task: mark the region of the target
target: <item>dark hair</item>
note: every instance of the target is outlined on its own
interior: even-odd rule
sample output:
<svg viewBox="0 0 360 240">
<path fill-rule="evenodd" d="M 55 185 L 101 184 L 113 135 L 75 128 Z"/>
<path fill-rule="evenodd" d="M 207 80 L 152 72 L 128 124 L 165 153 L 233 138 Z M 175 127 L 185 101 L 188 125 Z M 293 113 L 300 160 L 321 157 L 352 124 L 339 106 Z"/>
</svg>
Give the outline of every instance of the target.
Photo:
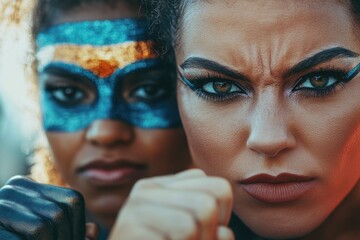
<svg viewBox="0 0 360 240">
<path fill-rule="evenodd" d="M 180 37 L 178 31 L 180 28 L 181 20 L 185 6 L 190 2 L 193 2 L 197 0 L 142 0 L 145 14 L 149 19 L 151 23 L 151 33 L 156 34 L 156 38 L 165 46 L 171 46 L 176 48 Z M 360 0 L 347 0 L 348 4 L 350 4 L 353 14 L 356 20 L 360 22 Z"/>
<path fill-rule="evenodd" d="M 356 19 L 356 20 L 360 21 L 360 0 L 351 0 L 351 4 L 352 10 Z"/>
<path fill-rule="evenodd" d="M 178 25 L 180 22 L 181 15 L 185 0 L 142 0 L 142 5 L 143 11 L 151 24 L 150 25 L 150 31 L 156 38 L 164 47 L 164 51 L 162 52 L 172 51 L 173 47 L 176 47 L 176 42 L 178 29 Z"/>
<path fill-rule="evenodd" d="M 33 36 L 37 35 L 41 29 L 45 28 L 52 24 L 52 19 L 55 13 L 59 11 L 64 11 L 69 10 L 74 7 L 81 5 L 84 2 L 94 2 L 91 0 L 38 0 L 35 5 L 33 12 L 33 21 L 32 30 Z"/>
</svg>

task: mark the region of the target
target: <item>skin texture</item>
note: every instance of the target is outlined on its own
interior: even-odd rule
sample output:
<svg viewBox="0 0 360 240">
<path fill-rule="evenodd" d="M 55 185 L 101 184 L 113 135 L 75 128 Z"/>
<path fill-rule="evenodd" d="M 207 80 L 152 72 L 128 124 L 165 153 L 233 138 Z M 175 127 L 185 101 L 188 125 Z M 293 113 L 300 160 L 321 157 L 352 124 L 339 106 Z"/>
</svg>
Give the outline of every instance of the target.
<svg viewBox="0 0 360 240">
<path fill-rule="evenodd" d="M 87 128 L 82 131 L 71 133 L 48 132 L 47 136 L 54 154 L 57 168 L 67 183 L 82 194 L 85 199 L 87 210 L 94 219 L 109 229 L 115 220 L 118 211 L 124 203 L 134 183 L 140 178 L 175 173 L 185 169 L 191 164 L 183 129 L 154 129 L 146 130 L 131 126 L 120 121 L 106 120 L 96 120 Z M 100 184 L 79 173 L 80 168 L 99 159 L 109 162 L 124 161 L 140 165 L 144 168 L 140 175 L 126 179 L 120 183 L 114 184 Z M 57 13 L 54 24 L 76 21 L 139 17 L 138 6 L 129 6 L 122 2 L 115 6 L 89 5 L 78 7 L 64 13 Z M 85 88 L 91 98 L 95 95 L 93 90 Z M 41 81 L 47 81 L 45 76 Z"/>
<path fill-rule="evenodd" d="M 181 116 L 194 162 L 208 174 L 224 177 L 232 183 L 234 191 L 234 206 L 236 214 L 256 233 L 262 236 L 272 238 L 339 239 L 355 239 L 359 238 L 360 160 L 360 75 L 342 86 L 338 86 L 330 94 L 316 97 L 303 90 L 293 91 L 300 78 L 319 69 L 335 68 L 347 72 L 359 63 L 360 57 L 340 56 L 296 73 L 284 75 L 292 66 L 325 49 L 336 47 L 342 47 L 360 54 L 360 44 L 349 7 L 342 1 L 196 1 L 185 8 L 181 23 L 179 47 L 176 51 L 179 66 L 192 57 L 199 57 L 216 62 L 247 77 L 246 81 L 235 79 L 220 73 L 197 66 L 185 66 L 180 70 L 189 81 L 200 75 L 214 75 L 222 81 L 226 80 L 246 90 L 226 100 L 203 98 L 180 81 L 178 89 L 178 99 Z M 282 204 L 271 204 L 256 200 L 246 193 L 239 182 L 260 173 L 276 176 L 283 172 L 307 176 L 313 178 L 314 186 L 297 200 Z"/>
<path fill-rule="evenodd" d="M 138 239 L 159 240 L 177 239 L 188 240 L 233 240 L 234 236 L 231 231 L 227 226 L 230 216 L 233 196 L 229 182 L 222 178 L 216 177 L 208 177 L 202 170 L 196 169 L 192 169 L 173 175 L 164 176 L 141 180 L 136 183 L 133 189 L 126 204 L 122 209 L 112 231 L 109 239 L 113 240 L 120 239 L 134 240 Z M 140 218 L 136 216 L 143 216 Z"/>
</svg>

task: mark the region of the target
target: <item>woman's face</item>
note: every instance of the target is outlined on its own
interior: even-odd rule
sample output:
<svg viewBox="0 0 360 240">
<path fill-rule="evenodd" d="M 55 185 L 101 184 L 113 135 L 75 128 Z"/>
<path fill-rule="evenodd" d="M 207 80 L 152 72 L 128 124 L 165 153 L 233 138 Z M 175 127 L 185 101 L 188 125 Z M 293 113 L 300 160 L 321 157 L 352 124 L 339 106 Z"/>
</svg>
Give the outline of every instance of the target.
<svg viewBox="0 0 360 240">
<path fill-rule="evenodd" d="M 126 199 L 134 183 L 141 178 L 173 173 L 186 169 L 190 163 L 190 159 L 177 110 L 175 93 L 171 90 L 170 71 L 151 49 L 153 43 L 145 32 L 147 28 L 138 17 L 138 9 L 122 4 L 111 9 L 101 5 L 77 8 L 65 13 L 61 13 L 56 16 L 54 25 L 38 35 L 38 59 L 44 124 L 55 158 L 57 166 L 66 182 L 72 187 L 82 193 L 86 201 L 87 209 L 101 223 L 109 228 L 116 218 L 119 209 Z M 103 21 L 100 19 L 117 19 L 128 18 L 124 20 Z"/>
<path fill-rule="evenodd" d="M 244 222 L 258 234 L 272 238 L 281 237 L 296 237 L 310 232 L 320 225 L 349 193 L 359 184 L 360 170 L 360 77 L 357 73 L 360 60 L 360 43 L 349 7 L 341 1 L 197 1 L 186 7 L 181 23 L 179 47 L 176 52 L 179 70 L 183 76 L 178 88 L 178 99 L 181 116 L 188 139 L 191 153 L 195 163 L 209 174 L 222 176 L 234 183 L 235 201 L 235 211 Z"/>
</svg>

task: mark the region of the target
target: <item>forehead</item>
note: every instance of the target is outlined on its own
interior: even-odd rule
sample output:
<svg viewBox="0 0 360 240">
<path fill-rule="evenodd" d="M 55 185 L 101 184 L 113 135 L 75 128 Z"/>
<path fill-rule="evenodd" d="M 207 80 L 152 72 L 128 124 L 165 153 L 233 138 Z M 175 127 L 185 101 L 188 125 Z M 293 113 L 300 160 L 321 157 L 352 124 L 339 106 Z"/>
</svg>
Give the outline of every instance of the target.
<svg viewBox="0 0 360 240">
<path fill-rule="evenodd" d="M 184 16 L 185 21 L 189 18 L 200 20 L 216 22 L 225 25 L 231 22 L 233 26 L 240 25 L 245 26 L 256 24 L 273 25 L 275 24 L 279 26 L 285 25 L 285 20 L 292 20 L 295 18 L 300 22 L 311 16 L 313 23 L 324 18 L 324 16 L 331 18 L 350 14 L 350 5 L 348 1 L 338 0 L 304 0 L 300 1 L 296 0 L 227 0 L 223 1 L 215 0 L 201 0 L 199 1 L 189 1 L 186 5 Z"/>
<path fill-rule="evenodd" d="M 140 5 L 139 1 L 125 1 L 121 0 L 119 1 L 111 1 L 107 3 L 103 1 L 97 2 L 89 2 L 75 6 L 72 8 L 65 11 L 61 11 L 55 12 L 52 21 L 52 25 L 59 24 L 70 22 L 86 21 L 93 20 L 102 20 L 124 18 L 130 18 L 143 17 L 139 10 Z"/>
<path fill-rule="evenodd" d="M 70 22 L 52 26 L 39 33 L 36 40 L 37 46 L 39 48 L 43 48 L 50 45 L 65 44 L 87 45 L 86 44 L 97 46 L 117 44 L 129 41 L 135 41 L 148 40 L 149 38 L 147 30 L 148 26 L 146 21 L 142 19 L 115 19 L 113 20 L 98 20 L 88 21 Z"/>
<path fill-rule="evenodd" d="M 351 45 L 356 39 L 352 23 L 353 19 L 348 5 L 343 1 L 330 0 L 326 1 L 300 1 L 258 0 L 254 1 L 244 0 L 240 1 L 197 1 L 187 5 L 184 11 L 180 32 L 181 36 L 180 44 L 181 48 L 179 52 L 180 58 L 184 54 L 203 55 L 205 50 L 212 53 L 217 58 L 221 57 L 226 58 L 236 54 L 236 58 L 249 56 L 253 59 L 265 58 L 274 59 L 274 56 L 287 56 L 288 60 L 290 53 L 292 59 L 302 58 L 306 55 L 311 53 L 319 48 L 341 45 Z M 231 55 L 227 50 L 231 48 Z"/>
<path fill-rule="evenodd" d="M 77 66 L 90 71 L 100 77 L 109 77 L 116 71 L 136 63 L 144 68 L 149 66 L 141 61 L 145 61 L 159 57 L 154 49 L 154 43 L 150 38 L 147 31 L 148 25 L 144 19 L 118 19 L 114 20 L 99 20 L 75 22 L 71 22 L 55 25 L 39 33 L 36 40 L 38 50 L 36 55 L 38 62 L 38 71 L 42 72 L 49 68 L 65 64 Z"/>
</svg>

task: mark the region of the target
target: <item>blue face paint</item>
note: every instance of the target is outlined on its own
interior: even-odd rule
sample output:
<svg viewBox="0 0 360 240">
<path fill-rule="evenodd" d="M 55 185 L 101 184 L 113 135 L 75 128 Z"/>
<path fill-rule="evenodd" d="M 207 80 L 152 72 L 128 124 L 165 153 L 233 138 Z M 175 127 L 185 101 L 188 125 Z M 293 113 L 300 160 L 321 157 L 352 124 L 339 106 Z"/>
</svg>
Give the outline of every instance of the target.
<svg viewBox="0 0 360 240">
<path fill-rule="evenodd" d="M 123 79 L 130 74 L 138 72 L 145 72 L 154 69 L 162 69 L 166 72 L 170 72 L 167 65 L 156 53 L 153 48 L 153 43 L 147 34 L 147 26 L 145 20 L 133 19 L 120 19 L 116 20 L 92 21 L 69 23 L 53 26 L 39 34 L 37 40 L 38 51 L 37 56 L 39 64 L 38 70 L 40 75 L 54 71 L 84 78 L 96 88 L 96 99 L 90 103 L 82 103 L 66 106 L 54 98 L 53 92 L 45 87 L 41 88 L 41 98 L 44 126 L 47 131 L 75 132 L 87 128 L 93 121 L 101 119 L 110 119 L 122 121 L 141 128 L 173 128 L 181 126 L 175 95 L 172 88 L 171 96 L 151 101 L 140 101 L 130 102 L 123 98 Z M 174 76 L 168 73 L 168 81 L 174 81 Z M 72 81 L 77 81 L 71 77 Z M 166 84 L 170 86 L 171 82 Z"/>
<path fill-rule="evenodd" d="M 37 35 L 36 44 L 39 49 L 50 45 L 61 44 L 66 44 L 83 45 L 87 44 L 95 46 L 100 46 L 116 44 L 133 41 L 142 41 L 150 39 L 147 32 L 148 30 L 148 25 L 146 21 L 142 19 L 116 19 L 114 20 L 99 20 L 93 21 L 71 22 L 53 26 L 44 30 Z"/>
</svg>

